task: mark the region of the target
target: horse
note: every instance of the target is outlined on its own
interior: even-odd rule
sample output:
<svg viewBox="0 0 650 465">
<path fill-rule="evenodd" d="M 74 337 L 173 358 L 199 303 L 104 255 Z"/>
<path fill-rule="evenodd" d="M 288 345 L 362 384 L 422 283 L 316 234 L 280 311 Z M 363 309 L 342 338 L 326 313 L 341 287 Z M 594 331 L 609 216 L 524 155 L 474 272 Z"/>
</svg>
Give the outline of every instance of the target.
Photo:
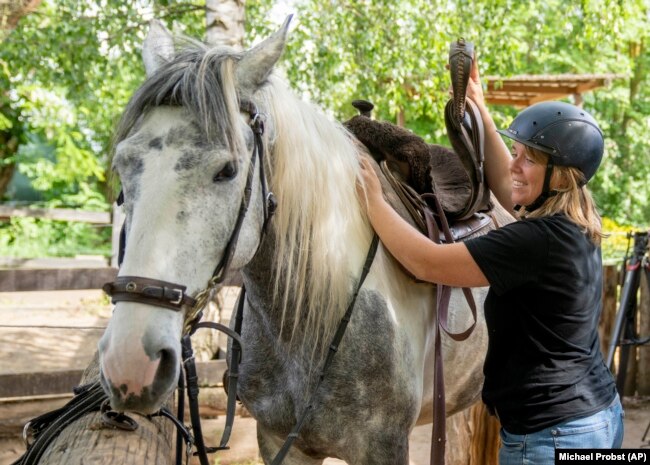
<svg viewBox="0 0 650 465">
<path fill-rule="evenodd" d="M 414 281 L 380 244 L 361 288 L 359 278 L 374 236 L 356 187 L 361 180 L 359 158 L 366 153 L 342 125 L 293 93 L 275 69 L 287 42 L 289 17 L 279 30 L 246 52 L 188 41 L 180 49 L 162 23 L 153 23 L 142 47 L 147 78 L 127 104 L 116 132 L 112 168 L 120 180 L 124 196 L 125 250 L 117 278 L 135 276 L 161 285 L 153 287 L 168 295 L 166 306 L 135 299 L 118 300 L 99 346 L 101 382 L 115 411 L 156 412 L 174 390 L 180 373 L 181 345 L 188 303 L 214 281 L 215 265 L 226 262 L 230 273 L 240 272 L 246 290 L 241 335 L 243 346 L 237 396 L 256 420 L 259 449 L 264 462 L 269 464 L 311 399 L 314 405 L 283 464 L 319 464 L 331 456 L 352 464 L 408 465 L 408 435 L 415 425 L 429 423 L 433 420 L 433 328 L 436 294 L 434 285 Z M 476 329 L 462 344 L 443 336 L 447 415 L 462 410 L 477 400 L 483 382 L 482 365 L 488 338 L 481 313 Z M 315 392 L 328 346 L 355 292 L 354 310 L 335 358 Z M 461 295 L 453 291 L 450 306 L 450 327 L 463 328 L 471 325 L 471 314 Z M 482 304 L 487 289 L 473 289 L 475 299 Z M 271 206 L 269 191 L 274 192 L 276 203 Z"/>
</svg>

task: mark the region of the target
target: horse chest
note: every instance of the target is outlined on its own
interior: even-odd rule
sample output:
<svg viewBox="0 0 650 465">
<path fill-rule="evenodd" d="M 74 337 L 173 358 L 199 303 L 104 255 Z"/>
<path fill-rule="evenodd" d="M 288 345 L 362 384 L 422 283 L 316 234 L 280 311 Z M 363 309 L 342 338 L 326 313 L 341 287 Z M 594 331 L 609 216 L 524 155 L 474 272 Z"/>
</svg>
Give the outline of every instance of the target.
<svg viewBox="0 0 650 465">
<path fill-rule="evenodd" d="M 407 429 L 413 421 L 419 408 L 419 389 L 413 361 L 414 357 L 406 336 L 402 334 L 390 317 L 386 304 L 378 293 L 364 290 L 359 296 L 353 315 L 334 360 L 315 396 L 311 423 L 327 423 L 313 431 L 329 431 L 333 434 L 339 434 L 341 430 L 367 427 L 367 422 L 385 423 L 385 418 L 390 417 L 395 424 Z M 277 327 L 265 312 L 249 311 L 245 314 L 243 334 L 246 349 L 241 367 L 239 394 L 253 416 L 269 428 L 279 431 L 288 431 L 306 406 L 316 386 L 323 359 L 316 356 L 312 365 L 312 345 L 306 344 L 300 348 L 292 348 L 276 337 Z"/>
</svg>

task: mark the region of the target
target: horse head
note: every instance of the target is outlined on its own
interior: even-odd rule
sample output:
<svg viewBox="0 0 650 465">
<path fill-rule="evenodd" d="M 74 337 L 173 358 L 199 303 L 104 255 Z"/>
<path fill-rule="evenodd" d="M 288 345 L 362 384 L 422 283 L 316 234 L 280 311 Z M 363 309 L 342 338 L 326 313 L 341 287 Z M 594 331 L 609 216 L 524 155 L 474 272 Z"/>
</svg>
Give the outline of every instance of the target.
<svg viewBox="0 0 650 465">
<path fill-rule="evenodd" d="M 161 23 L 153 22 L 142 48 L 147 79 L 129 102 L 118 127 L 112 167 L 119 177 L 124 195 L 125 227 L 125 249 L 117 280 L 110 285 L 116 305 L 107 329 L 99 343 L 101 381 L 110 398 L 112 409 L 154 413 L 173 390 L 178 380 L 180 367 L 180 341 L 193 298 L 222 278 L 226 270 L 238 270 L 251 260 L 259 246 L 267 213 L 261 139 L 269 137 L 270 127 L 265 128 L 252 96 L 264 85 L 284 48 L 290 17 L 277 32 L 247 52 L 239 52 L 225 48 L 210 48 L 197 43 L 177 52 L 171 35 Z"/>
</svg>

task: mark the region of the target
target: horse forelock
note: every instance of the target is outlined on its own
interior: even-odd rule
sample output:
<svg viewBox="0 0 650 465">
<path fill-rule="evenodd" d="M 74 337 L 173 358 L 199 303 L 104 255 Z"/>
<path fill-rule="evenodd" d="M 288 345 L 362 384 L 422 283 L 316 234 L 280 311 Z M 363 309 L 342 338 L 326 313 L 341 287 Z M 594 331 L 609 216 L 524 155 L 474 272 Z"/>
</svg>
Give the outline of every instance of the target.
<svg viewBox="0 0 650 465">
<path fill-rule="evenodd" d="M 240 148 L 242 137 L 240 126 L 236 123 L 239 113 L 239 107 L 235 81 L 234 64 L 241 59 L 241 54 L 230 48 L 209 48 L 202 43 L 185 38 L 181 38 L 184 48 L 180 50 L 173 59 L 163 65 L 141 85 L 128 102 L 116 129 L 113 140 L 114 147 L 130 133 L 149 112 L 160 106 L 180 106 L 186 109 L 199 125 L 207 140 L 222 140 L 230 149 L 235 150 Z"/>
<path fill-rule="evenodd" d="M 299 327 L 304 338 L 314 342 L 314 338 L 328 337 L 333 333 L 348 304 L 354 277 L 358 277 L 371 239 L 372 231 L 357 197 L 355 184 L 360 172 L 357 148 L 346 130 L 312 106 L 298 99 L 279 78 L 272 76 L 260 93 L 273 127 L 271 162 L 271 185 L 277 196 L 278 207 L 272 222 L 275 229 L 275 298 L 283 307 L 283 321 L 291 321 L 293 326 L 282 329 L 291 331 L 292 338 Z"/>
</svg>

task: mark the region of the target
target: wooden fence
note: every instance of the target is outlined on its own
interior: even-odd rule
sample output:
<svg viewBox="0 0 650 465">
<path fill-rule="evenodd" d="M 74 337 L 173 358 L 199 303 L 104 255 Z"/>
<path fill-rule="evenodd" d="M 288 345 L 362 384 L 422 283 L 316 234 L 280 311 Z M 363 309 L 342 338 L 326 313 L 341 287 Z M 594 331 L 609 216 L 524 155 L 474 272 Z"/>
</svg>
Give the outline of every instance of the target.
<svg viewBox="0 0 650 465">
<path fill-rule="evenodd" d="M 0 204 L 0 221 L 9 219 L 13 217 L 29 217 L 72 222 L 83 222 L 112 228 L 112 256 L 109 261 L 103 260 L 78 260 L 66 258 L 54 258 L 29 260 L 17 259 L 2 259 L 0 266 L 0 292 L 12 292 L 50 290 L 100 289 L 104 282 L 113 280 L 117 273 L 117 256 L 119 233 L 123 219 L 120 208 L 113 208 L 113 213 L 105 212 L 92 212 L 64 209 L 46 209 L 16 208 Z"/>
<path fill-rule="evenodd" d="M 89 212 L 61 209 L 46 209 L 16 208 L 0 205 L 0 221 L 16 217 L 28 217 L 44 218 L 63 221 L 77 221 L 112 227 L 112 256 L 107 264 L 87 263 L 82 260 L 59 259 L 35 260 L 0 260 L 0 292 L 51 290 L 98 289 L 106 282 L 113 280 L 117 273 L 117 255 L 119 234 L 123 220 L 122 210 L 114 205 L 113 212 Z M 603 354 L 607 354 L 610 337 L 618 308 L 618 301 L 620 289 L 620 265 L 604 266 L 604 304 L 600 327 L 601 346 Z M 625 395 L 650 395 L 650 345 L 633 348 L 629 366 Z M 650 293 L 647 287 L 647 280 L 641 280 L 637 320 L 637 328 L 639 335 L 650 335 Z M 50 381 L 38 384 L 57 386 L 58 382 L 49 378 L 47 374 L 42 375 Z M 68 376 L 75 377 L 77 373 L 62 375 L 66 380 Z M 24 387 L 23 382 L 15 381 Z"/>
<path fill-rule="evenodd" d="M 68 266 L 57 268 L 55 262 L 50 262 L 48 266 L 43 266 L 43 262 L 34 261 L 9 263 L 5 262 L 5 269 L 0 265 L 0 292 L 52 290 L 97 289 L 105 282 L 112 280 L 117 275 L 115 252 L 110 262 L 103 266 L 72 268 Z M 58 372 L 0 375 L 0 398 L 10 398 L 20 396 L 44 396 L 70 393 L 71 386 L 77 385 L 83 370 L 70 370 Z M 478 405 L 472 409 L 458 414 L 448 420 L 449 433 L 461 437 L 472 438 L 470 449 L 476 447 L 485 448 L 487 443 L 496 447 L 498 440 L 495 435 L 497 430 L 490 417 Z M 32 216 L 67 221 L 85 221 L 113 228 L 113 250 L 117 251 L 117 242 L 122 219 L 119 215 L 119 210 L 114 210 L 115 214 L 88 214 L 65 210 L 36 210 L 14 209 L 0 206 L 0 220 L 15 216 Z M 603 311 L 599 329 L 603 354 L 607 354 L 608 346 L 617 311 L 620 288 L 620 266 L 604 266 Z M 624 395 L 650 395 L 650 346 L 634 347 L 627 371 L 627 380 Z M 641 285 L 637 318 L 638 332 L 642 335 L 650 335 L 650 293 L 646 282 L 643 278 Z M 198 363 L 198 369 L 202 386 L 219 386 L 225 365 L 223 360 Z M 483 463 L 495 463 L 496 448 L 491 451 L 470 451 L 471 457 L 483 457 Z M 211 405 L 214 413 L 221 411 L 219 399 L 215 408 L 215 398 L 213 397 L 203 405 L 204 412 Z M 448 457 L 454 463 L 461 462 Z M 461 463 L 469 463 L 463 458 Z M 25 270 L 25 265 L 32 267 Z M 468 453 L 465 449 L 463 457 Z"/>
</svg>

